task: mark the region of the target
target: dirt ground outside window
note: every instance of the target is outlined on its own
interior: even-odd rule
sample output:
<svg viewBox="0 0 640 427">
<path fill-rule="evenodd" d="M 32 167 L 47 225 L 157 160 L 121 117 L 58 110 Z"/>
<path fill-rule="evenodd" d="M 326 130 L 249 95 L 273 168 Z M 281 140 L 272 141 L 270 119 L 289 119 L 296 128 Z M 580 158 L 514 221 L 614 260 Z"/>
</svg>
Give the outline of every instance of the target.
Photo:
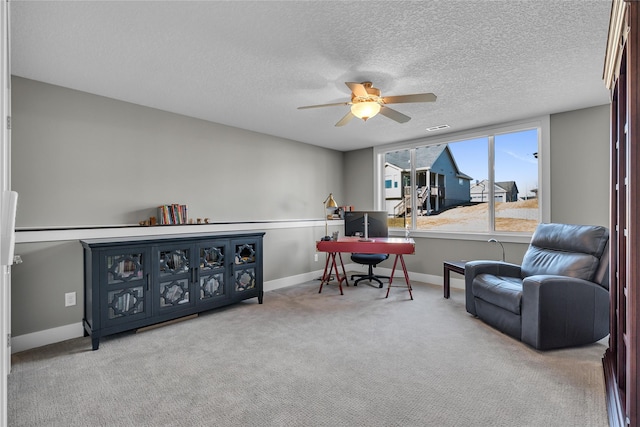
<svg viewBox="0 0 640 427">
<path fill-rule="evenodd" d="M 488 213 L 488 203 L 481 203 L 473 206 L 462 206 L 450 209 L 437 215 L 423 216 L 417 216 L 417 229 L 435 231 L 474 231 L 478 232 L 487 231 Z M 495 231 L 526 232 L 533 232 L 539 222 L 538 199 L 531 199 L 517 202 L 497 202 L 495 206 Z M 404 218 L 389 218 L 389 227 L 404 228 Z"/>
</svg>

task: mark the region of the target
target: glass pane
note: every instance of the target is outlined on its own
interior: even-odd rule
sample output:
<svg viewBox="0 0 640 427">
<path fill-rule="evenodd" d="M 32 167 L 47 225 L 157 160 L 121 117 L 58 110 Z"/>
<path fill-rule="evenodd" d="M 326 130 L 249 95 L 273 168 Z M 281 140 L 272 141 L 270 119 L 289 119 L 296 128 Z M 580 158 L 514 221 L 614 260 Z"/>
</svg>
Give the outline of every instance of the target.
<svg viewBox="0 0 640 427">
<path fill-rule="evenodd" d="M 200 299 L 204 300 L 225 294 L 224 283 L 224 277 L 223 273 L 220 273 L 209 276 L 205 276 L 200 278 Z"/>
<path fill-rule="evenodd" d="M 141 286 L 139 287 L 115 290 L 108 293 L 108 318 L 112 319 L 125 316 L 133 315 L 144 311 L 144 288 Z"/>
<path fill-rule="evenodd" d="M 235 285 L 235 291 L 244 291 L 255 288 L 255 269 L 244 269 L 236 272 Z"/>
<path fill-rule="evenodd" d="M 538 195 L 538 134 L 536 129 L 495 136 L 495 185 L 494 189 L 495 209 L 495 230 L 500 231 L 510 231 L 517 232 L 522 231 L 533 232 L 539 222 Z"/>
<path fill-rule="evenodd" d="M 385 210 L 389 213 L 388 228 L 404 228 L 411 225 L 411 199 L 410 176 L 411 171 L 410 156 L 410 150 L 399 150 L 401 151 L 389 152 L 385 154 L 384 184 L 385 188 Z"/>
<path fill-rule="evenodd" d="M 209 247 L 200 249 L 200 270 L 207 270 L 224 267 L 224 245 L 219 247 Z"/>
<path fill-rule="evenodd" d="M 160 303 L 161 307 L 173 306 L 190 302 L 189 301 L 189 284 L 187 279 L 175 281 L 161 284 L 161 288 Z"/>
<path fill-rule="evenodd" d="M 161 276 L 172 275 L 188 272 L 189 268 L 189 249 L 183 249 L 181 250 L 160 251 L 160 257 L 159 264 Z"/>
<path fill-rule="evenodd" d="M 244 264 L 251 263 L 255 262 L 255 244 L 244 244 L 240 245 L 236 245 L 235 258 L 235 264 Z"/>
<path fill-rule="evenodd" d="M 138 253 L 136 254 L 127 254 L 107 256 L 108 283 L 110 284 L 126 282 L 138 279 L 142 279 L 144 272 L 142 266 L 142 254 Z"/>
<path fill-rule="evenodd" d="M 437 231 L 471 232 L 487 232 L 489 227 L 488 198 L 488 138 L 476 139 L 416 148 L 416 183 L 419 207 L 417 221 L 417 229 Z"/>
</svg>

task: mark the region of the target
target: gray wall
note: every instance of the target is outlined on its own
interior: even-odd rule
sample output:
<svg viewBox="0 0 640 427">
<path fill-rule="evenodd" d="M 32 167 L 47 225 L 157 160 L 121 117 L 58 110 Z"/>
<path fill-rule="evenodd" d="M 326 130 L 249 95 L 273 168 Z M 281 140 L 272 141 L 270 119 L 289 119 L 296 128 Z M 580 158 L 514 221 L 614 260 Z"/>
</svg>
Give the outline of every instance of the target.
<svg viewBox="0 0 640 427">
<path fill-rule="evenodd" d="M 28 80 L 13 77 L 12 187 L 20 193 L 17 227 L 39 227 L 134 223 L 154 213 L 158 203 L 188 203 L 192 216 L 208 216 L 217 221 L 287 220 L 320 218 L 323 199 L 332 191 L 339 204 L 352 204 L 358 209 L 373 209 L 373 148 L 343 153 L 216 124 Z M 551 116 L 551 156 L 558 159 L 551 162 L 552 221 L 608 225 L 608 105 Z M 64 308 L 64 293 L 75 291 L 82 302 L 82 250 L 77 240 L 21 243 L 15 249 L 26 261 L 12 268 L 12 333 L 16 336 L 81 322 L 82 306 Z M 265 280 L 270 281 L 320 270 L 323 263 L 314 261 L 314 241 L 324 234 L 324 225 L 269 230 L 265 238 Z M 441 277 L 443 259 L 499 258 L 499 248 L 483 241 L 417 238 L 416 256 L 405 257 L 409 271 Z M 506 243 L 507 260 L 519 263 L 527 246 L 523 244 Z M 329 231 L 342 229 L 339 224 L 332 224 Z"/>
<path fill-rule="evenodd" d="M 552 184 L 551 201 L 551 221 L 562 223 L 595 224 L 608 226 L 609 204 L 609 184 L 610 180 L 609 165 L 609 116 L 609 105 L 552 115 L 550 119 L 551 131 L 551 180 Z"/>
<path fill-rule="evenodd" d="M 221 125 L 17 77 L 12 78 L 12 187 L 20 196 L 16 227 L 35 227 L 132 224 L 156 214 L 156 206 L 169 203 L 188 204 L 190 217 L 208 217 L 216 221 L 230 221 L 320 218 L 323 198 L 331 191 L 338 200 L 343 200 L 342 153 L 292 141 Z"/>
<path fill-rule="evenodd" d="M 19 336 L 27 333 L 39 331 L 81 322 L 83 317 L 83 256 L 81 244 L 77 241 L 68 241 L 64 242 L 16 244 L 16 254 L 20 254 L 25 263 L 12 266 L 12 336 Z M 64 307 L 64 294 L 68 292 L 77 292 L 77 306 Z"/>
<path fill-rule="evenodd" d="M 157 205 L 168 203 L 188 204 L 191 217 L 209 217 L 214 221 L 243 221 L 320 219 L 323 213 L 322 202 L 331 191 L 338 201 L 344 201 L 343 156 L 340 152 L 208 122 L 17 77 L 12 78 L 12 188 L 20 194 L 16 224 L 18 228 L 134 224 L 155 214 Z M 19 243 L 15 249 L 25 262 L 12 268 L 12 332 L 15 336 L 81 322 L 83 290 L 82 246 L 76 241 Z M 265 237 L 265 280 L 269 281 L 319 270 L 321 262 L 314 262 L 315 241 L 324 235 L 324 223 L 317 226 L 269 230 Z M 64 307 L 64 293 L 76 291 L 79 304 L 73 307 Z"/>
<path fill-rule="evenodd" d="M 374 209 L 374 193 L 373 182 L 374 178 L 373 167 L 373 147 L 364 149 L 351 151 L 344 153 L 345 168 L 344 172 L 345 186 L 345 192 L 347 204 L 352 205 L 357 210 L 370 210 Z"/>
</svg>

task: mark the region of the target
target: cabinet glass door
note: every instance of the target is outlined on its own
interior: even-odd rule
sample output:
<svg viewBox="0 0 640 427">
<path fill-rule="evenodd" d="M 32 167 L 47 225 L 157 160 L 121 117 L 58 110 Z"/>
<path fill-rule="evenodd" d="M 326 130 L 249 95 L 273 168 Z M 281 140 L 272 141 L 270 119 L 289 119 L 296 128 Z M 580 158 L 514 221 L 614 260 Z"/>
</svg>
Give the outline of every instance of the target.
<svg viewBox="0 0 640 427">
<path fill-rule="evenodd" d="M 226 273 L 225 264 L 228 251 L 228 246 L 225 241 L 205 243 L 199 246 L 199 262 L 198 303 L 207 303 L 219 299 L 225 298 L 228 296 L 226 280 Z"/>
<path fill-rule="evenodd" d="M 106 299 L 107 307 L 105 321 L 112 322 L 117 320 L 127 321 L 146 316 L 149 310 L 146 305 L 147 289 L 146 252 L 132 250 L 128 252 L 107 254 L 104 259 L 107 279 Z"/>
<path fill-rule="evenodd" d="M 235 276 L 235 292 L 241 292 L 246 291 L 251 289 L 255 289 L 256 285 L 256 279 L 255 268 L 242 268 L 237 270 Z"/>
<path fill-rule="evenodd" d="M 185 247 L 158 248 L 158 266 L 157 270 L 158 274 L 159 292 L 157 296 L 160 309 L 169 309 L 189 305 L 192 301 L 191 282 L 192 284 L 192 268 L 191 257 L 192 249 L 189 245 Z"/>
<path fill-rule="evenodd" d="M 233 245 L 234 249 L 234 292 L 240 293 L 256 289 L 256 271 L 257 267 L 256 263 L 257 259 L 257 241 L 252 240 L 250 241 L 239 242 L 235 241 Z"/>
</svg>

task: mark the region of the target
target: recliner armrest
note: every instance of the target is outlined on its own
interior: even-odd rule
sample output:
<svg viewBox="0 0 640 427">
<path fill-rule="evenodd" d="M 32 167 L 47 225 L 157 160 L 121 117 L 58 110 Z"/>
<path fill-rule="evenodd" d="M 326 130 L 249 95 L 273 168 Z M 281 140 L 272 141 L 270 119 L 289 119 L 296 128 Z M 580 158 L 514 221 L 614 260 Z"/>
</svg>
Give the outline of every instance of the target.
<svg viewBox="0 0 640 427">
<path fill-rule="evenodd" d="M 528 277 L 523 280 L 523 289 L 521 313 L 522 317 L 522 333 L 521 340 L 537 349 L 548 349 L 592 343 L 606 336 L 609 331 L 609 292 L 598 284 L 582 279 L 552 275 L 537 275 Z"/>
<path fill-rule="evenodd" d="M 500 261 L 488 260 L 476 260 L 465 263 L 465 296 L 466 310 L 471 314 L 476 315 L 474 297 L 472 291 L 472 283 L 474 278 L 480 274 L 490 274 L 498 276 L 511 277 L 521 277 L 521 269 L 519 265 Z"/>
</svg>

